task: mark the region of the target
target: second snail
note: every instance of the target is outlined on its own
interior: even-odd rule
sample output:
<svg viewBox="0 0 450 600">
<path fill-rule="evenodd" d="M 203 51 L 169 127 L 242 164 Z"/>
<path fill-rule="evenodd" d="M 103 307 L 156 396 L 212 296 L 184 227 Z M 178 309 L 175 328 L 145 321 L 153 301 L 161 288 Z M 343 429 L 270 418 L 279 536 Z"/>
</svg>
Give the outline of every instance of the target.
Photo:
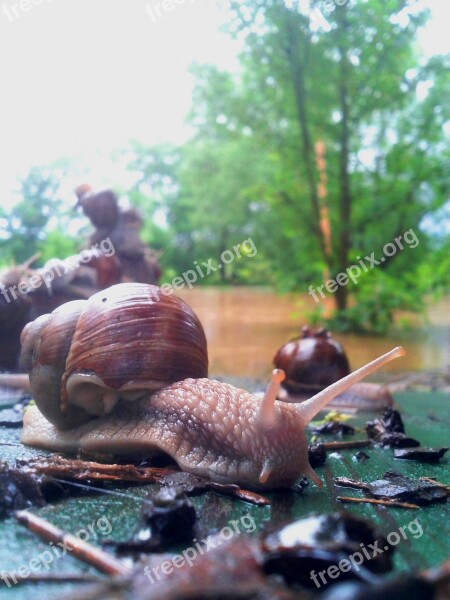
<svg viewBox="0 0 450 600">
<path fill-rule="evenodd" d="M 278 395 L 278 399 L 289 402 L 300 402 L 306 400 L 323 389 L 347 375 L 351 372 L 348 358 L 342 345 L 333 338 L 330 332 L 323 328 L 315 331 L 304 325 L 300 336 L 291 340 L 277 351 L 273 359 L 274 368 L 283 369 L 286 375 Z M 392 396 L 387 387 L 379 384 L 363 382 L 354 385 L 334 399 L 330 404 L 335 408 L 348 411 L 362 410 L 377 411 L 392 407 L 394 403 Z"/>
</svg>

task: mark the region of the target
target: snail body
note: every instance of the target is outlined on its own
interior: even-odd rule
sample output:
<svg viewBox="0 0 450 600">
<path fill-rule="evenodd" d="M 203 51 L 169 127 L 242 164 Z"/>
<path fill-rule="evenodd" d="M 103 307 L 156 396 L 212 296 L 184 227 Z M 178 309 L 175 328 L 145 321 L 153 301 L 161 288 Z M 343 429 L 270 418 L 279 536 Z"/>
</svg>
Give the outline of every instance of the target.
<svg viewBox="0 0 450 600">
<path fill-rule="evenodd" d="M 204 378 L 183 380 L 129 406 L 120 405 L 109 415 L 67 431 L 59 431 L 39 414 L 35 406 L 26 413 L 24 442 L 31 445 L 43 445 L 59 451 L 74 452 L 80 449 L 90 452 L 112 453 L 131 459 L 146 458 L 163 453 L 172 457 L 181 469 L 223 483 L 236 483 L 253 489 L 291 486 L 301 475 L 308 475 L 321 486 L 321 481 L 309 465 L 304 427 L 293 406 L 285 403 L 277 402 L 278 428 L 261 428 L 258 418 L 261 400 L 245 391 L 226 384 Z"/>
<path fill-rule="evenodd" d="M 342 345 L 334 339 L 326 329 L 322 328 L 315 331 L 304 325 L 300 336 L 291 340 L 279 349 L 275 355 L 273 361 L 275 367 L 283 369 L 286 374 L 286 378 L 281 387 L 278 398 L 286 402 L 302 402 L 329 385 L 351 373 L 348 359 Z M 387 387 L 382 385 L 364 382 L 357 383 L 336 398 L 332 402 L 333 407 L 345 410 L 382 410 L 393 406 L 393 399 Z"/>
<path fill-rule="evenodd" d="M 263 400 L 246 391 L 205 377 L 187 377 L 158 389 L 149 386 L 137 389 L 138 395 L 130 397 L 118 392 L 118 387 L 100 385 L 101 403 L 96 397 L 91 417 L 70 427 L 66 420 L 63 428 L 46 414 L 39 405 L 30 407 L 25 415 L 22 439 L 24 443 L 59 451 L 75 451 L 80 450 L 103 452 L 129 458 L 146 458 L 162 453 L 171 456 L 183 470 L 209 478 L 220 483 L 234 483 L 253 489 L 268 489 L 291 486 L 301 475 L 308 475 L 319 487 L 323 484 L 308 462 L 308 450 L 305 429 L 309 421 L 334 397 L 393 358 L 402 354 L 403 349 L 396 349 L 335 383 L 300 405 L 290 404 L 276 400 L 280 385 L 285 376 L 283 370 L 275 369 Z M 78 377 L 87 375 L 84 362 L 73 372 L 71 352 L 79 352 L 74 341 L 68 353 L 62 381 L 68 381 L 74 372 Z M 72 404 L 70 391 L 65 402 L 59 401 L 58 413 L 67 414 Z M 119 285 L 99 294 L 108 299 L 112 293 L 120 305 Z M 34 325 L 41 335 L 50 324 L 51 315 Z M 39 352 L 40 341 L 35 342 L 31 354 L 35 362 Z M 125 345 L 123 361 L 133 359 Z M 32 374 L 31 379 L 32 392 L 39 388 Z M 87 409 L 75 397 L 75 409 Z M 94 341 L 90 336 L 84 345 L 91 346 Z M 75 330 L 80 324 L 83 313 L 75 324 Z M 24 351 L 30 363 L 30 350 Z M 114 395 L 114 402 L 109 399 L 110 393 Z M 143 290 L 139 290 L 138 299 L 142 296 Z M 23 337 L 32 336 L 29 330 Z M 172 316 L 166 315 L 169 324 Z M 165 377 L 158 377 L 159 384 Z M 132 387 L 126 390 L 137 391 Z"/>
</svg>

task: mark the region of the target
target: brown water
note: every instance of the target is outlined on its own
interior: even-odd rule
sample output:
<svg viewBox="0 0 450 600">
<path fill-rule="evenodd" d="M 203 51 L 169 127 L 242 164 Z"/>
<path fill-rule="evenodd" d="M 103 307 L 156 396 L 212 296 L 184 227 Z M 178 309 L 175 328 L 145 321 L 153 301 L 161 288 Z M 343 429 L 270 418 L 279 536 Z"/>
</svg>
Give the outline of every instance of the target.
<svg viewBox="0 0 450 600">
<path fill-rule="evenodd" d="M 195 310 L 204 326 L 208 342 L 211 375 L 229 375 L 266 378 L 270 372 L 273 357 L 277 349 L 291 338 L 297 335 L 302 325 L 307 324 L 307 319 L 304 315 L 315 308 L 315 303 L 309 295 L 290 294 L 281 296 L 269 291 L 252 288 L 196 288 L 178 292 Z M 350 334 L 335 334 L 335 338 L 343 344 L 353 370 L 397 345 L 403 345 L 407 351 L 406 356 L 391 363 L 386 369 L 393 371 L 414 371 L 440 368 L 450 363 L 450 296 L 429 307 L 426 324 L 418 324 L 416 329 L 392 334 L 386 337 L 362 336 Z"/>
</svg>

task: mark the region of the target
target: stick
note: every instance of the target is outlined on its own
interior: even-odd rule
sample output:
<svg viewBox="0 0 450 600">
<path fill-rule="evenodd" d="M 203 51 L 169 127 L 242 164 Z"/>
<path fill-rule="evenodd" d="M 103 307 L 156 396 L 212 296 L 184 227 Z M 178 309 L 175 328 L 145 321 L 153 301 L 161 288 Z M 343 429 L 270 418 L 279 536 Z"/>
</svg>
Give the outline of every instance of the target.
<svg viewBox="0 0 450 600">
<path fill-rule="evenodd" d="M 71 552 L 73 556 L 85 563 L 93 566 L 103 573 L 111 575 L 125 575 L 131 572 L 129 568 L 125 566 L 111 555 L 71 534 L 67 533 L 53 525 L 47 521 L 25 510 L 15 512 L 15 518 L 32 532 L 49 542 L 62 543 L 65 549 Z"/>
<path fill-rule="evenodd" d="M 29 268 L 33 263 L 41 257 L 41 252 L 37 252 L 20 265 L 19 266 L 20 269 L 25 270 Z"/>
<path fill-rule="evenodd" d="M 49 477 L 65 477 L 81 481 L 90 480 L 117 481 L 157 483 L 164 476 L 172 472 L 176 472 L 171 468 L 167 468 L 137 467 L 131 464 L 125 465 L 99 463 L 92 461 L 72 460 L 61 457 L 56 457 L 43 461 L 30 461 L 23 470 L 29 473 L 36 473 L 45 475 Z"/>
<path fill-rule="evenodd" d="M 207 488 L 223 495 L 235 497 L 254 504 L 263 506 L 272 504 L 270 500 L 264 496 L 248 490 L 242 489 L 238 486 L 234 484 L 221 484 L 214 482 L 207 482 Z"/>
<path fill-rule="evenodd" d="M 344 487 L 349 487 L 354 489 L 369 490 L 370 487 L 368 483 L 361 481 L 354 480 L 344 477 L 339 477 L 334 479 L 335 486 Z"/>
<path fill-rule="evenodd" d="M 450 491 L 450 486 L 446 484 L 444 484 L 432 478 L 428 477 L 422 477 L 421 480 L 435 485 L 437 487 L 442 488 L 448 491 Z"/>
<path fill-rule="evenodd" d="M 373 499 L 366 498 L 346 497 L 338 496 L 336 499 L 342 502 L 367 503 L 380 505 L 387 506 L 395 506 L 403 508 L 414 509 L 419 509 L 420 507 L 418 505 L 396 501 L 389 500 Z"/>
<path fill-rule="evenodd" d="M 326 450 L 332 450 L 357 448 L 366 447 L 371 445 L 371 440 L 367 439 L 368 440 L 344 441 L 338 441 L 325 443 L 323 444 Z"/>
<path fill-rule="evenodd" d="M 18 585 L 31 582 L 36 583 L 44 582 L 47 583 L 88 583 L 105 581 L 105 579 L 101 577 L 93 575 L 71 574 L 52 573 L 32 574 L 21 577 L 17 571 L 1 573 L 0 584 L 4 583 L 8 586 L 7 581 L 11 580 L 15 582 L 14 585 Z"/>
<path fill-rule="evenodd" d="M 158 483 L 162 477 L 176 471 L 170 467 L 166 468 L 150 467 L 137 467 L 133 465 L 104 464 L 91 461 L 70 460 L 62 457 L 55 457 L 44 462 L 32 461 L 21 469 L 28 473 L 42 474 L 50 479 L 68 485 L 82 485 L 60 479 L 61 476 L 79 481 L 88 481 L 92 480 L 126 482 L 139 482 Z M 225 485 L 209 481 L 205 481 L 206 488 L 227 496 L 232 496 L 257 505 L 270 505 L 270 500 L 259 494 L 243 489 L 236 485 Z M 98 488 L 89 485 L 84 487 L 92 491 L 134 497 L 130 494 L 123 494 Z M 139 501 L 143 501 L 143 499 L 136 497 Z"/>
</svg>

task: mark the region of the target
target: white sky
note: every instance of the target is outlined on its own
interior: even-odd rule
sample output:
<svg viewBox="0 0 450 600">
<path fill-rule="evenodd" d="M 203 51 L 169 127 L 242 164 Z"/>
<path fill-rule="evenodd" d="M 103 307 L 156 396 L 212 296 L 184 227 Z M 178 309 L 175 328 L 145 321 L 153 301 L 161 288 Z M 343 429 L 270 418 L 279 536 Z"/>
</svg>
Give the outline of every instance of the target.
<svg viewBox="0 0 450 600">
<path fill-rule="evenodd" d="M 133 138 L 147 145 L 165 142 L 183 142 L 190 133 L 183 120 L 190 107 L 193 80 L 188 71 L 188 65 L 195 61 L 218 64 L 221 68 L 236 69 L 239 45 L 218 30 L 227 13 L 213 0 L 178 0 L 171 12 L 160 9 L 161 17 L 153 10 L 153 19 L 145 9 L 160 4 L 163 0 L 1 0 L 0 9 L 0 202 L 3 207 L 10 206 L 18 176 L 24 176 L 32 165 L 42 166 L 64 157 L 77 157 L 92 170 L 87 179 L 94 184 L 121 188 L 127 185 L 123 170 L 109 159 L 110 152 L 124 147 Z M 432 8 L 433 20 L 421 36 L 421 42 L 427 54 L 447 52 L 449 48 L 448 27 L 450 12 L 450 0 L 423 0 L 423 4 Z M 67 182 L 72 189 L 75 182 Z"/>
</svg>

